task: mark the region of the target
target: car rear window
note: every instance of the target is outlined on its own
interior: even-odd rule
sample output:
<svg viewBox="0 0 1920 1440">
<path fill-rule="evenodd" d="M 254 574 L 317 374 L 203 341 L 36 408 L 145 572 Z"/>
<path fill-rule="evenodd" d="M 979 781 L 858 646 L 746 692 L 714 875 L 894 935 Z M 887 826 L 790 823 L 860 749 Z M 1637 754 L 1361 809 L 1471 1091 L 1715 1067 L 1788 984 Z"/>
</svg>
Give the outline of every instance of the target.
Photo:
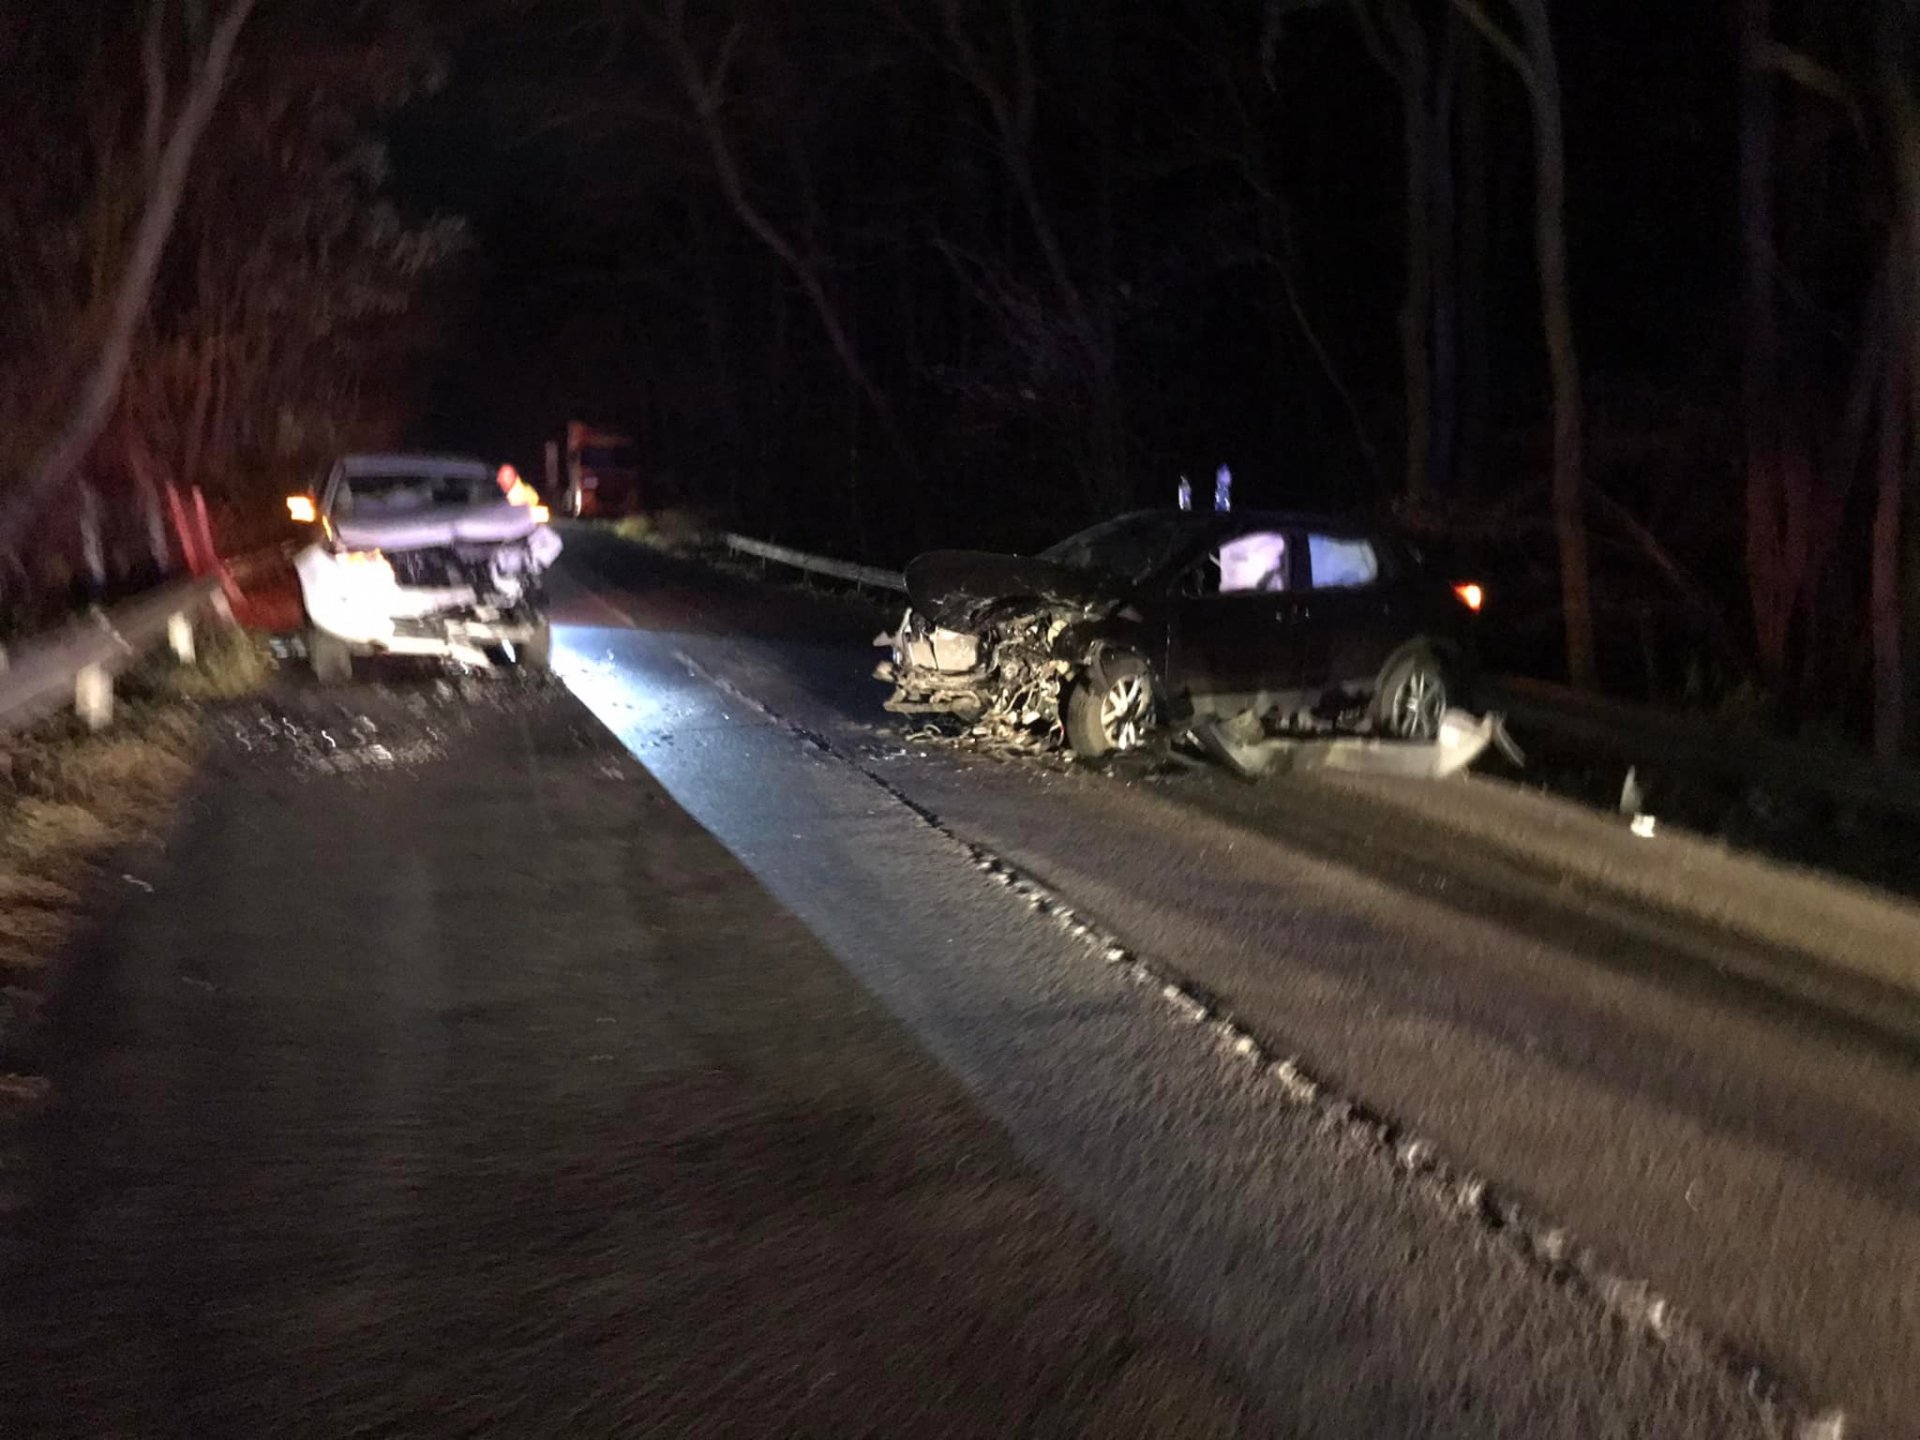
<svg viewBox="0 0 1920 1440">
<path fill-rule="evenodd" d="M 1364 539 L 1311 534 L 1308 538 L 1309 564 L 1313 589 L 1359 588 L 1375 583 L 1379 577 L 1379 562 L 1373 544 Z"/>
</svg>

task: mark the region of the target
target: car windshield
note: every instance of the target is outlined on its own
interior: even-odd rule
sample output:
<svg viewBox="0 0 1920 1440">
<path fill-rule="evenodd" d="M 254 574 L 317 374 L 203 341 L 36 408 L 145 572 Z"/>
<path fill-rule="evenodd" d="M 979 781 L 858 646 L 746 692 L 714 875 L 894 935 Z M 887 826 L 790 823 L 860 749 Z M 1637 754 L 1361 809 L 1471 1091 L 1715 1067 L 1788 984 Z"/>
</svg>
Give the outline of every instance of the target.
<svg viewBox="0 0 1920 1440">
<path fill-rule="evenodd" d="M 1178 512 L 1142 512 L 1117 517 L 1078 533 L 1041 552 L 1040 559 L 1075 568 L 1108 572 L 1137 585 L 1176 557 L 1193 535 L 1191 517 Z"/>
<path fill-rule="evenodd" d="M 404 514 L 429 508 L 482 506 L 501 503 L 506 497 L 495 477 L 486 472 L 444 471 L 440 472 L 363 473 L 344 476 L 333 502 L 333 513 L 340 518 L 355 516 L 363 518 Z"/>
</svg>

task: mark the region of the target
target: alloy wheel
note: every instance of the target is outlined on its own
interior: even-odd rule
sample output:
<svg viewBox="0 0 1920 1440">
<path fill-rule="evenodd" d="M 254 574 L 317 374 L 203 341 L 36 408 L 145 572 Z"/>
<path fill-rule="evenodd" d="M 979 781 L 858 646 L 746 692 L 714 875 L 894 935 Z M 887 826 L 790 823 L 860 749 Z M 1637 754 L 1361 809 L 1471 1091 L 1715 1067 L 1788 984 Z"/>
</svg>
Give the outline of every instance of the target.
<svg viewBox="0 0 1920 1440">
<path fill-rule="evenodd" d="M 1153 698 L 1145 675 L 1124 675 L 1112 682 L 1102 700 L 1100 715 L 1102 729 L 1115 750 L 1131 750 L 1142 744 L 1151 725 Z"/>
<path fill-rule="evenodd" d="M 1446 691 L 1442 678 L 1431 669 L 1416 665 L 1406 676 L 1395 696 L 1392 714 L 1394 731 L 1402 738 L 1419 741 L 1430 741 L 1437 738 L 1446 705 Z"/>
</svg>

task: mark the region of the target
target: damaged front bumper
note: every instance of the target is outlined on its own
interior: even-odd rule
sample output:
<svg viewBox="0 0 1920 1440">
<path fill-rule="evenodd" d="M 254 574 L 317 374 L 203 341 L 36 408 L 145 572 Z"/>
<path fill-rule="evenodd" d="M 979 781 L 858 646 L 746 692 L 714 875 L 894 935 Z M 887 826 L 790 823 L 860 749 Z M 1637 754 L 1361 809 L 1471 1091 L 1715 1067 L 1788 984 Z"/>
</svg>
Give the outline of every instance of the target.
<svg viewBox="0 0 1920 1440">
<path fill-rule="evenodd" d="M 974 736 L 1022 748 L 1044 748 L 1060 738 L 1062 696 L 1078 667 L 1056 654 L 1053 645 L 1068 622 L 1065 616 L 1042 614 L 1011 618 L 978 635 L 937 627 L 909 609 L 897 631 L 879 635 L 873 643 L 891 652 L 874 670 L 874 677 L 895 686 L 883 707 L 894 714 L 951 716 L 969 726 Z"/>
<path fill-rule="evenodd" d="M 489 650 L 535 642 L 546 627 L 540 575 L 558 552 L 559 540 L 543 529 L 526 541 L 503 545 L 430 547 L 396 552 L 332 550 L 316 544 L 294 560 L 307 616 L 312 625 L 361 653 L 447 658 L 479 666 L 489 663 Z"/>
</svg>

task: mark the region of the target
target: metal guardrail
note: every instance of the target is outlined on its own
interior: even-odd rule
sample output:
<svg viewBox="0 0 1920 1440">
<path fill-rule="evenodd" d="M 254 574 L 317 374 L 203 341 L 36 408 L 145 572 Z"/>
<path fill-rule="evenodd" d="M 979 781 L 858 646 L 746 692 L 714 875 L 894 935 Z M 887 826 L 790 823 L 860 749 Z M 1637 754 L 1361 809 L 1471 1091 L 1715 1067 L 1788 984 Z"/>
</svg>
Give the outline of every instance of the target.
<svg viewBox="0 0 1920 1440">
<path fill-rule="evenodd" d="M 166 642 L 184 662 L 193 659 L 193 621 L 210 611 L 230 616 L 229 587 L 236 577 L 257 571 L 285 553 L 277 550 L 244 558 L 217 574 L 170 582 L 117 605 L 23 642 L 0 657 L 0 734 L 16 731 L 71 706 L 89 728 L 103 729 L 112 719 L 114 678 Z"/>
<path fill-rule="evenodd" d="M 727 547 L 734 552 L 860 585 L 903 593 L 907 587 L 901 573 L 836 560 L 727 532 L 723 538 Z"/>
<path fill-rule="evenodd" d="M 1552 682 L 1510 677 L 1487 681 L 1488 700 L 1518 726 L 1529 726 L 1590 744 L 1623 760 L 1747 780 L 1785 793 L 1818 794 L 1860 809 L 1920 815 L 1920 766 L 1879 761 L 1863 754 L 1805 744 L 1714 723 L 1702 717 L 1586 694 Z"/>
<path fill-rule="evenodd" d="M 1714 724 L 1700 717 L 1590 695 L 1551 682 L 1509 677 L 1489 679 L 1484 686 L 1486 700 L 1514 724 L 1585 742 L 1631 763 L 1682 767 L 1704 773 L 1741 778 L 1786 792 L 1818 794 L 1863 809 L 1920 815 L 1920 766 L 1882 763 L 1864 755 L 1816 747 Z M 900 574 L 823 557 L 729 533 L 724 541 L 732 551 L 856 584 L 904 592 L 904 579 Z"/>
</svg>

